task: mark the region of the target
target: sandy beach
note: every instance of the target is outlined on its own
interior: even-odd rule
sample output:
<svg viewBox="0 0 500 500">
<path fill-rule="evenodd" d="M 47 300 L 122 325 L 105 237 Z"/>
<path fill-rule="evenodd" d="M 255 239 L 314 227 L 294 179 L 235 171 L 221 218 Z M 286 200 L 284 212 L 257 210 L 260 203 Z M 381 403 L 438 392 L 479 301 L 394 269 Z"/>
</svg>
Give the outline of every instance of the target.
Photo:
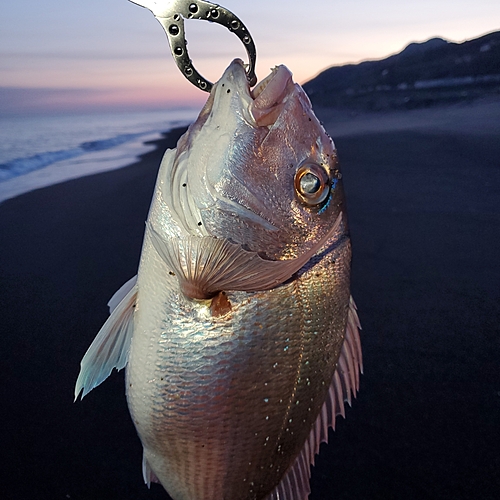
<svg viewBox="0 0 500 500">
<path fill-rule="evenodd" d="M 317 112 L 336 142 L 344 175 L 354 253 L 352 290 L 363 327 L 364 369 L 359 396 L 323 447 L 313 470 L 311 500 L 368 499 L 500 499 L 500 129 L 500 101 L 489 101 L 468 105 L 388 114 L 358 115 L 322 109 Z M 156 144 L 158 149 L 144 155 L 138 163 L 122 169 L 78 179 L 24 194 L 0 204 L 0 278 L 2 402 L 0 496 L 4 500 L 152 500 L 169 498 L 160 486 L 145 487 L 141 471 L 142 449 L 126 407 L 123 374 L 114 372 L 108 381 L 83 400 L 73 404 L 73 391 L 81 358 L 108 315 L 107 300 L 127 280 L 136 273 L 144 227 L 159 163 L 166 147 L 174 147 L 182 129 L 176 129 Z"/>
</svg>

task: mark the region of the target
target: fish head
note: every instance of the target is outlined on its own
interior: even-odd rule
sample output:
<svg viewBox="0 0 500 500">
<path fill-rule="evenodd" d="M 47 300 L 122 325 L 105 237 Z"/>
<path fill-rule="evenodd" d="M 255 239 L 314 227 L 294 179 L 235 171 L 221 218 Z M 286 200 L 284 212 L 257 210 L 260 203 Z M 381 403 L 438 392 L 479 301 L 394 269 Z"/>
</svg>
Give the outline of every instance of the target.
<svg viewBox="0 0 500 500">
<path fill-rule="evenodd" d="M 213 89 L 197 120 L 179 142 L 170 180 L 168 195 L 172 209 L 177 211 L 177 218 L 187 232 L 224 238 L 271 259 L 293 258 L 309 249 L 329 231 L 344 208 L 344 199 L 335 146 L 313 112 L 310 101 L 301 86 L 293 82 L 291 72 L 283 65 L 275 67 L 267 77 L 251 91 L 242 61 L 237 59 L 231 63 Z M 339 228 L 340 233 L 346 233 L 345 221 Z M 183 180 L 184 189 L 174 186 Z"/>
</svg>

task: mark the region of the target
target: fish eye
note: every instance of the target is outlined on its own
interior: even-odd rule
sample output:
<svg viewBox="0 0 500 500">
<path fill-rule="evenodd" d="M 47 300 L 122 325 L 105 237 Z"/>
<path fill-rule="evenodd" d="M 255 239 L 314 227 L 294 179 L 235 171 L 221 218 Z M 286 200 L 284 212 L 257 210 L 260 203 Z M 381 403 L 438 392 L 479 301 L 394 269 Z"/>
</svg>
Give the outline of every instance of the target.
<svg viewBox="0 0 500 500">
<path fill-rule="evenodd" d="M 330 190 L 328 173 L 320 165 L 312 163 L 306 163 L 299 167 L 295 175 L 294 182 L 295 191 L 299 199 L 306 204 L 311 206 L 320 204 L 326 200 Z"/>
</svg>

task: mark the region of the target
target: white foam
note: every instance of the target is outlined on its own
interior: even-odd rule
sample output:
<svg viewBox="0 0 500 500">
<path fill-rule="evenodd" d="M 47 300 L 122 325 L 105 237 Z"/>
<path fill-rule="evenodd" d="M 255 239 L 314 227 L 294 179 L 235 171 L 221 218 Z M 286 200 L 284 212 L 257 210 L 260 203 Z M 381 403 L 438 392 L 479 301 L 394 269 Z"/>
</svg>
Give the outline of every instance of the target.
<svg viewBox="0 0 500 500">
<path fill-rule="evenodd" d="M 98 173 L 122 168 L 131 164 L 138 160 L 139 156 L 155 149 L 154 145 L 143 143 L 149 141 L 156 140 L 161 137 L 161 133 L 152 133 L 110 149 L 92 152 L 77 157 L 56 162 L 48 166 L 17 177 L 4 181 L 0 183 L 0 203 L 4 201 L 34 190 L 70 180 Z"/>
</svg>

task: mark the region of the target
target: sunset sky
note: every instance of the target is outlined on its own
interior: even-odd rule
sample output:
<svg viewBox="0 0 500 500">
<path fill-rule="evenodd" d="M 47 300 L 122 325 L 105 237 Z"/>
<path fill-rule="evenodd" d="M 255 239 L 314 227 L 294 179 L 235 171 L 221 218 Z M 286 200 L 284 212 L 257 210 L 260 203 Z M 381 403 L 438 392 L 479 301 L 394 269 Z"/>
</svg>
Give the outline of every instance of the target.
<svg viewBox="0 0 500 500">
<path fill-rule="evenodd" d="M 125 0 L 17 0 L 3 3 L 0 19 L 0 113 L 18 113 L 68 111 L 89 111 L 127 108 L 150 109 L 189 105 L 199 106 L 207 96 L 187 82 L 174 64 L 163 29 L 149 11 Z M 224 0 L 220 3 L 239 16 L 253 35 L 258 50 L 257 71 L 259 78 L 265 77 L 272 66 L 283 63 L 291 69 L 297 81 L 303 83 L 328 66 L 384 57 L 401 50 L 411 41 L 423 41 L 435 36 L 461 41 L 500 29 L 500 2 L 496 0 L 422 0 L 418 2 L 404 2 L 392 0 L 353 0 L 349 1 L 301 0 Z M 218 25 L 192 20 L 186 22 L 190 54 L 197 69 L 210 80 L 216 80 L 234 57 L 247 58 L 243 46 L 236 37 Z"/>
</svg>

